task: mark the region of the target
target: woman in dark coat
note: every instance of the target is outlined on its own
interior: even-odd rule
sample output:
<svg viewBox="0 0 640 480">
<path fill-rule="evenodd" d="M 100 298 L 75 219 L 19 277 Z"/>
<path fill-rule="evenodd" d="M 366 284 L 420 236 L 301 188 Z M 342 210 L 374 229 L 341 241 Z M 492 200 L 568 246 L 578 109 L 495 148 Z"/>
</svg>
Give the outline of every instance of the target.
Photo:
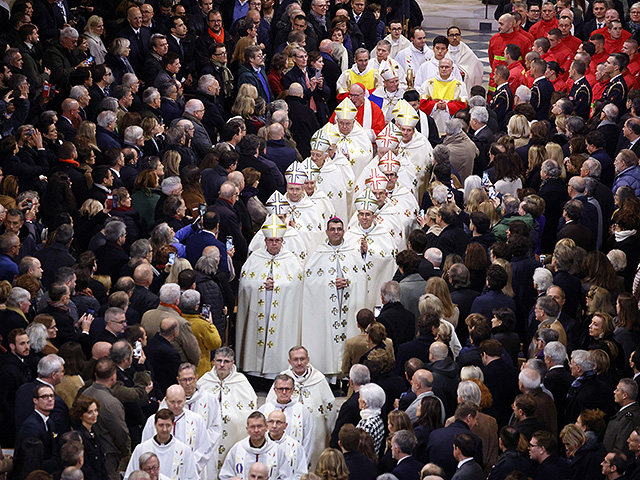
<svg viewBox="0 0 640 480">
<path fill-rule="evenodd" d="M 69 415 L 74 426 L 74 430 L 80 433 L 84 449 L 84 462 L 82 469 L 85 480 L 108 480 L 108 476 L 104 461 L 104 451 L 98 437 L 94 432 L 93 427 L 97 421 L 100 407 L 98 400 L 84 395 L 79 395 L 75 400 L 70 410 Z"/>
<path fill-rule="evenodd" d="M 593 438 L 587 438 L 581 428 L 574 424 L 569 424 L 562 429 L 560 434 L 560 438 L 564 445 L 569 462 L 571 475 L 571 480 L 578 480 L 602 478 L 602 469 L 601 464 L 607 452 L 606 449 Z"/>
</svg>

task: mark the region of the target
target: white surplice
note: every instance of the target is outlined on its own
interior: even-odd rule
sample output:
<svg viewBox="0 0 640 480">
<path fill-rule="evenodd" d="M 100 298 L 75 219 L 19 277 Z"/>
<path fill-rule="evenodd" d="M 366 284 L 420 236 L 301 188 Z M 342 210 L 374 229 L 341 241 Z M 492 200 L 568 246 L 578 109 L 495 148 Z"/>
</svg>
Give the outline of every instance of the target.
<svg viewBox="0 0 640 480">
<path fill-rule="evenodd" d="M 274 442 L 277 443 L 280 449 L 284 451 L 287 459 L 286 477 L 287 479 L 300 480 L 301 476 L 308 473 L 308 461 L 303 448 L 300 442 L 285 433 L 279 440 L 274 440 L 269 434 L 269 438 Z"/>
<path fill-rule="evenodd" d="M 288 480 L 286 467 L 287 461 L 284 451 L 266 435 L 264 444 L 259 448 L 254 447 L 250 444 L 249 437 L 244 438 L 233 446 L 226 457 L 220 472 L 219 480 L 229 480 L 234 477 L 239 477 L 244 480 L 248 480 L 251 466 L 256 463 L 261 462 L 267 466 L 269 480 Z"/>
<path fill-rule="evenodd" d="M 140 457 L 145 453 L 152 452 L 158 456 L 161 479 L 164 476 L 171 480 L 191 480 L 198 479 L 195 458 L 191 448 L 173 436 L 167 444 L 159 444 L 155 439 L 151 439 L 144 441 L 136 446 L 131 456 L 124 476 L 124 480 L 128 480 L 132 472 L 140 469 L 139 462 Z"/>
<path fill-rule="evenodd" d="M 334 209 L 337 216 L 342 219 L 348 218 L 350 211 L 354 186 L 354 177 L 353 170 L 349 162 L 343 154 L 336 153 L 333 159 L 327 158 L 320 171 L 316 184 L 318 189 L 325 192 Z"/>
<path fill-rule="evenodd" d="M 287 427 L 285 434 L 293 438 L 301 444 L 305 452 L 306 458 L 311 458 L 314 449 L 313 440 L 313 419 L 308 409 L 296 400 L 291 400 L 288 404 L 283 404 L 276 402 L 266 402 L 259 409 L 267 418 L 272 411 L 280 411 L 284 413 L 286 417 Z"/>
</svg>

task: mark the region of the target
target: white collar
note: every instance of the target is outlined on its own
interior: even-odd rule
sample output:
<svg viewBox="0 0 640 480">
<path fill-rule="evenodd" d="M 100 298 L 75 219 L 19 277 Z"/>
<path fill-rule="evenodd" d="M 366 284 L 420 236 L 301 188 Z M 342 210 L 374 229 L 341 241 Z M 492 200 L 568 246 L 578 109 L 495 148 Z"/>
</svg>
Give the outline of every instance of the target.
<svg viewBox="0 0 640 480">
<path fill-rule="evenodd" d="M 457 468 L 459 468 L 464 464 L 474 459 L 472 458 L 474 457 L 469 457 L 464 459 L 459 462 L 458 463 Z"/>
<path fill-rule="evenodd" d="M 533 83 L 535 84 L 536 83 L 542 79 L 545 78 L 547 78 L 543 75 L 535 79 Z"/>
</svg>

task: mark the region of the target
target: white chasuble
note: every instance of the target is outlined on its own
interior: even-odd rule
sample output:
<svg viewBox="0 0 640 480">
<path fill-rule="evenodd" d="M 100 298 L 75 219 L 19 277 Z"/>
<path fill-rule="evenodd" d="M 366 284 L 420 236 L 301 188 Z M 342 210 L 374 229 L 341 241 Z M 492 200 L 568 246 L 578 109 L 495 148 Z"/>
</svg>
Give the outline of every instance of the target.
<svg viewBox="0 0 640 480">
<path fill-rule="evenodd" d="M 253 464 L 260 462 L 266 465 L 268 470 L 268 480 L 275 480 L 277 479 L 288 480 L 286 476 L 286 464 L 287 462 L 285 454 L 276 443 L 272 441 L 266 435 L 264 444 L 258 448 L 252 446 L 248 437 L 241 440 L 232 447 L 226 457 L 220 472 L 219 480 L 229 480 L 234 477 L 239 477 L 244 480 L 248 480 L 249 476 L 249 470 Z"/>
<path fill-rule="evenodd" d="M 211 459 L 208 463 L 205 471 L 202 480 L 216 480 L 218 473 L 218 460 L 219 456 L 218 449 L 222 434 L 222 421 L 219 402 L 212 394 L 202 389 L 196 389 L 194 394 L 186 399 L 185 409 L 193 412 L 201 416 L 205 422 L 210 439 L 212 443 L 213 451 Z"/>
<path fill-rule="evenodd" d="M 373 310 L 375 305 L 380 305 L 380 289 L 383 283 L 392 279 L 395 273 L 397 267 L 395 261 L 395 257 L 398 252 L 395 239 L 391 236 L 388 229 L 382 225 L 374 222 L 371 228 L 365 231 L 359 223 L 349 228 L 345 235 L 345 242 L 352 244 L 358 249 L 360 249 L 361 239 L 364 238 L 368 247 L 367 252 L 364 256 L 365 268 L 369 278 L 367 298 L 365 307 Z"/>
<path fill-rule="evenodd" d="M 403 165 L 409 163 L 413 165 L 417 182 L 417 199 L 420 200 L 426 188 L 433 164 L 433 150 L 429 141 L 422 133 L 415 131 L 412 138 L 409 142 L 400 141 L 397 158 Z"/>
<path fill-rule="evenodd" d="M 308 461 L 303 448 L 300 442 L 285 433 L 278 441 L 270 437 L 271 440 L 278 444 L 279 447 L 285 454 L 287 461 L 285 470 L 287 479 L 300 480 L 301 476 L 308 473 Z"/>
<path fill-rule="evenodd" d="M 337 124 L 333 126 L 334 131 L 339 135 L 340 139 L 337 143 L 337 151 L 344 155 L 348 160 L 353 170 L 354 177 L 357 178 L 365 167 L 373 157 L 373 150 L 371 140 L 365 130 L 355 121 L 352 131 L 347 135 L 342 135 L 339 131 Z"/>
<path fill-rule="evenodd" d="M 325 240 L 310 257 L 305 267 L 302 325 L 302 344 L 307 348 L 316 368 L 327 376 L 339 374 L 341 370 L 341 363 L 345 340 L 357 334 L 356 314 L 365 305 L 367 278 L 362 257 L 359 250 L 344 242 L 339 246 L 332 246 Z M 342 289 L 336 289 L 336 280 L 339 276 L 347 279 L 347 286 Z"/>
<path fill-rule="evenodd" d="M 322 242 L 326 225 L 322 216 L 323 212 L 322 207 L 316 205 L 304 192 L 302 198 L 297 202 L 293 202 L 287 196 L 287 201 L 290 203 L 289 220 L 294 222 L 293 226 L 298 232 L 301 239 L 307 247 L 307 252 L 312 252 L 316 245 Z"/>
<path fill-rule="evenodd" d="M 201 477 L 212 457 L 215 440 L 210 439 L 205 421 L 202 417 L 194 412 L 184 409 L 181 415 L 176 416 L 172 433 L 175 438 L 187 445 L 192 449 L 197 472 Z M 151 440 L 155 434 L 155 416 L 153 415 L 148 418 L 142 433 L 142 441 Z M 161 403 L 160 408 L 167 408 L 165 403 Z"/>
<path fill-rule="evenodd" d="M 396 157 L 400 164 L 400 168 L 397 174 L 398 175 L 398 179 L 397 183 L 407 187 L 414 196 L 417 197 L 418 183 L 416 177 L 416 168 L 406 156 L 398 156 Z M 376 155 L 362 172 L 356 181 L 354 192 L 354 196 L 357 198 L 358 194 L 362 192 L 366 187 L 365 182 L 371 171 L 371 169 L 377 168 L 380 160 L 380 157 Z"/>
<path fill-rule="evenodd" d="M 298 259 L 302 266 L 304 265 L 308 256 L 308 247 L 295 228 L 287 224 L 287 229 L 284 235 L 283 240 L 282 251 L 287 251 L 293 253 Z M 248 248 L 250 254 L 256 251 L 261 251 L 267 253 L 266 248 L 264 232 L 260 229 L 254 236 L 251 241 Z"/>
<path fill-rule="evenodd" d="M 237 367 L 234 365 L 230 374 L 224 380 L 220 380 L 214 369 L 202 376 L 197 383 L 198 388 L 202 389 L 212 394 L 219 404 L 222 421 L 222 433 L 218 448 L 218 469 L 220 468 L 229 449 L 238 441 L 246 436 L 246 419 L 257 407 L 257 395 L 245 376 L 237 371 Z"/>
<path fill-rule="evenodd" d="M 236 336 L 236 344 L 238 364 L 242 370 L 260 375 L 276 375 L 288 359 L 288 348 L 300 343 L 300 322 L 303 279 L 303 268 L 295 255 L 290 252 L 281 252 L 274 256 L 265 251 L 256 251 L 247 260 L 242 269 L 239 285 Z M 269 276 L 274 280 L 274 290 L 268 291 L 264 284 Z"/>
<path fill-rule="evenodd" d="M 352 203 L 352 199 L 354 184 L 354 177 L 353 170 L 348 160 L 342 154 L 336 153 L 333 159 L 327 158 L 320 171 L 316 184 L 318 189 L 324 192 L 333 206 L 334 212 L 338 218 L 345 219 L 349 216 Z"/>
<path fill-rule="evenodd" d="M 316 189 L 313 194 L 309 197 L 314 204 L 322 211 L 323 224 L 322 224 L 325 228 L 329 219 L 334 217 L 336 214 L 335 210 L 326 193 L 318 188 L 316 183 Z"/>
<path fill-rule="evenodd" d="M 139 470 L 139 460 L 142 455 L 147 452 L 152 452 L 157 455 L 159 462 L 160 475 L 172 480 L 189 480 L 198 479 L 194 455 L 190 447 L 173 437 L 167 444 L 159 444 L 155 439 L 151 439 L 144 441 L 135 447 L 128 464 L 124 477 L 127 480 L 134 471 Z"/>
<path fill-rule="evenodd" d="M 259 409 L 266 417 L 275 410 L 281 411 L 286 415 L 287 428 L 285 434 L 299 442 L 304 448 L 306 458 L 311 458 L 314 449 L 313 440 L 313 418 L 307 408 L 296 400 L 293 400 L 287 404 L 282 404 L 277 402 L 267 402 Z"/>
<path fill-rule="evenodd" d="M 294 380 L 295 384 L 292 398 L 303 404 L 311 412 L 314 426 L 314 449 L 310 464 L 310 471 L 314 470 L 318 459 L 323 450 L 329 445 L 330 435 L 335 425 L 338 411 L 335 407 L 335 398 L 325 377 L 321 372 L 309 364 L 306 373 L 300 376 L 296 375 L 290 366 L 287 370 L 280 372 L 291 376 Z M 265 401 L 276 402 L 276 396 L 272 386 Z"/>
</svg>

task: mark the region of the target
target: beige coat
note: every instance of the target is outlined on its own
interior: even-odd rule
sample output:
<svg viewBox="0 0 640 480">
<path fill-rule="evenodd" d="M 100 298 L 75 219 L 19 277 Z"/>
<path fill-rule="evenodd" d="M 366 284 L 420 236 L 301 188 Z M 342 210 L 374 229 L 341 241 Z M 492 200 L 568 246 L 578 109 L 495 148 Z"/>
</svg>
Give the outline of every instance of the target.
<svg viewBox="0 0 640 480">
<path fill-rule="evenodd" d="M 176 340 L 172 341 L 173 346 L 180 356 L 183 362 L 189 362 L 197 366 L 199 362 L 201 353 L 197 340 L 193 332 L 190 322 L 179 315 L 177 311 L 169 307 L 161 305 L 157 308 L 148 311 L 143 315 L 141 323 L 147 334 L 148 338 L 150 338 L 159 332 L 162 320 L 169 317 L 176 318 L 179 325 L 179 334 Z"/>
</svg>

